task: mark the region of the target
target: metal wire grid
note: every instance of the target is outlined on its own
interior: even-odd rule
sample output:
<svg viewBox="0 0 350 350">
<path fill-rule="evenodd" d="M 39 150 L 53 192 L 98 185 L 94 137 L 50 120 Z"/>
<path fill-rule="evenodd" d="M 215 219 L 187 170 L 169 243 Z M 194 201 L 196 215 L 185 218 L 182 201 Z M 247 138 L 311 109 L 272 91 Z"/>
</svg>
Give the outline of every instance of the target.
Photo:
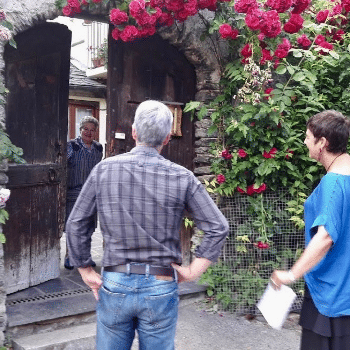
<svg viewBox="0 0 350 350">
<path fill-rule="evenodd" d="M 229 222 L 230 233 L 222 251 L 219 263 L 214 268 L 215 273 L 220 274 L 220 282 L 217 286 L 216 294 L 221 309 L 225 309 L 237 313 L 259 314 L 256 304 L 266 287 L 272 272 L 275 268 L 288 269 L 298 257 L 304 248 L 304 233 L 298 230 L 290 220 L 286 210 L 287 204 L 291 197 L 286 189 L 282 189 L 278 193 L 270 192 L 264 193 L 263 200 L 264 206 L 270 212 L 272 226 L 267 229 L 269 236 L 269 248 L 262 249 L 258 247 L 258 242 L 261 238 L 258 232 L 255 212 L 249 209 L 250 205 L 249 198 L 245 195 L 236 194 L 232 197 L 219 198 L 219 207 Z M 304 281 L 300 281 L 292 286 L 298 297 L 291 310 L 298 312 L 301 308 Z"/>
</svg>

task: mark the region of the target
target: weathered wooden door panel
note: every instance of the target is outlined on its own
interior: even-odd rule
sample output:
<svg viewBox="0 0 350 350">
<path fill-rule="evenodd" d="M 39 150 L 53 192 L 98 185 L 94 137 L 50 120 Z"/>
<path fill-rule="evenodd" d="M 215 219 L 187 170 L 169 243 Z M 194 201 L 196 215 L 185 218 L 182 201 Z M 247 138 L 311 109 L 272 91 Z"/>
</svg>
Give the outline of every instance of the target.
<svg viewBox="0 0 350 350">
<path fill-rule="evenodd" d="M 193 67 L 179 51 L 157 35 L 152 37 L 129 43 L 110 41 L 110 53 L 108 75 L 109 110 L 107 122 L 108 128 L 107 138 L 109 155 L 125 153 L 135 146 L 131 134 L 131 128 L 136 108 L 140 102 L 150 99 L 171 102 L 176 102 L 183 105 L 193 99 L 195 95 L 195 72 Z M 163 156 L 192 170 L 194 154 L 194 126 L 189 114 L 183 114 L 182 119 L 182 137 L 174 137 L 169 145 L 162 152 Z M 125 134 L 125 139 L 115 138 L 115 133 Z"/>
<path fill-rule="evenodd" d="M 55 23 L 45 23 L 18 35 L 15 39 L 18 47 L 16 50 L 8 46 L 5 51 L 6 70 L 5 68 L 6 85 L 9 90 L 6 109 L 6 120 L 7 130 L 13 142 L 24 149 L 25 165 L 10 164 L 8 174 L 11 197 L 8 203 L 10 218 L 4 229 L 8 242 L 4 245 L 7 292 L 10 293 L 58 277 L 60 269 L 60 233 L 63 229 L 66 180 L 66 146 L 68 114 L 69 69 L 71 33 L 65 26 Z M 22 244 L 16 245 L 17 240 Z"/>
</svg>

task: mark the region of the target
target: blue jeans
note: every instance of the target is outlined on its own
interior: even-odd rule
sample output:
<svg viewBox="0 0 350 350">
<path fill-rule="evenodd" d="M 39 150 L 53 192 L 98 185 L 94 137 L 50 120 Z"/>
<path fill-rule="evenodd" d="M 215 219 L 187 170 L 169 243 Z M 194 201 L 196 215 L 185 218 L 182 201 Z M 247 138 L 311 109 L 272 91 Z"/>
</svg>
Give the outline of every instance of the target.
<svg viewBox="0 0 350 350">
<path fill-rule="evenodd" d="M 140 350 L 174 350 L 174 343 L 176 326 L 178 314 L 178 304 L 179 300 L 178 293 L 177 281 L 166 281 L 158 279 L 152 275 L 144 275 L 110 272 L 103 272 L 103 285 L 100 289 L 99 294 L 99 300 L 97 306 L 97 323 L 96 350 L 128 350 L 131 348 L 135 334 L 135 330 L 137 330 L 139 337 Z"/>
</svg>

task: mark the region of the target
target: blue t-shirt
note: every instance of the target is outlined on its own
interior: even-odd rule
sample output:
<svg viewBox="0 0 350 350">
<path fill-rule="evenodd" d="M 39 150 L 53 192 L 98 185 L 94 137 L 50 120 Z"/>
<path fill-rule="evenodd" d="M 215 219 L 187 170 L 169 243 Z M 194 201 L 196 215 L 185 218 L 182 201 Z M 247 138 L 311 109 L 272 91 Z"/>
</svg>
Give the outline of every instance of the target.
<svg viewBox="0 0 350 350">
<path fill-rule="evenodd" d="M 328 173 L 322 179 L 305 203 L 305 238 L 307 246 L 319 227 L 323 225 L 333 241 L 333 245 L 324 258 L 311 270 L 305 276 L 305 280 L 308 286 L 313 300 L 319 312 L 324 315 L 330 317 L 338 317 L 344 315 L 350 315 L 350 175 L 342 175 L 334 173 Z"/>
</svg>

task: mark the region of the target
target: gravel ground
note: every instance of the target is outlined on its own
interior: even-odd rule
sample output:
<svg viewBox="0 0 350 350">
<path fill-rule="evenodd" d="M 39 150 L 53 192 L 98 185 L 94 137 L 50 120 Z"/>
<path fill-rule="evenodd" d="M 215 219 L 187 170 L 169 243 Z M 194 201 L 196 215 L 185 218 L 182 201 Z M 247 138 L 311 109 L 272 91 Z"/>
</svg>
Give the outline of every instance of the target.
<svg viewBox="0 0 350 350">
<path fill-rule="evenodd" d="M 188 305 L 181 306 L 179 310 L 179 317 L 175 342 L 175 350 L 182 350 L 277 350 L 281 349 L 286 350 L 298 350 L 299 348 L 301 329 L 298 324 L 299 315 L 295 314 L 290 314 L 282 330 L 276 330 L 271 328 L 262 317 L 249 320 L 244 316 L 237 316 L 226 312 L 220 313 L 213 313 L 206 310 L 202 303 L 197 303 Z M 138 350 L 138 341 L 135 339 L 132 350 Z"/>
</svg>

